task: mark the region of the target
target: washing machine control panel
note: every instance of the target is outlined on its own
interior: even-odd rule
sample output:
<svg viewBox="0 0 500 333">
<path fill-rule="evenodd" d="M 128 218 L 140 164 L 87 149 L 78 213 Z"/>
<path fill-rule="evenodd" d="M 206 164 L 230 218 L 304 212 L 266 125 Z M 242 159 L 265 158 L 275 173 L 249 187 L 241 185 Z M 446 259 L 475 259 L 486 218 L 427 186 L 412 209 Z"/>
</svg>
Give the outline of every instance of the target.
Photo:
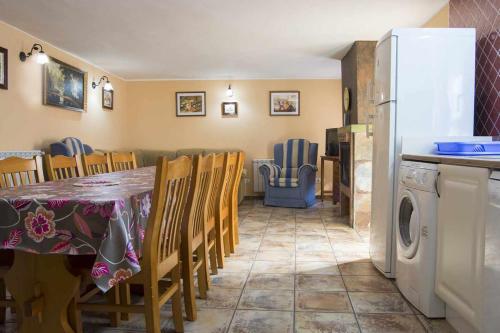
<svg viewBox="0 0 500 333">
<path fill-rule="evenodd" d="M 402 166 L 399 173 L 400 177 L 400 182 L 406 186 L 415 188 L 427 191 L 435 191 L 435 184 L 437 176 L 437 170 L 431 170 L 408 167 Z"/>
</svg>

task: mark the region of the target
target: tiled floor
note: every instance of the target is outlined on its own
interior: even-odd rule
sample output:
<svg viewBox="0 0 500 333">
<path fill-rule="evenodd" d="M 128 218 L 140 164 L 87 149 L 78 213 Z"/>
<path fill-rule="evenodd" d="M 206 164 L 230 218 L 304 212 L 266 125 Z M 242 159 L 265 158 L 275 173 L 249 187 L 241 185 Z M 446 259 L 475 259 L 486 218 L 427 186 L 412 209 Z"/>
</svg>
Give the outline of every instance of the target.
<svg viewBox="0 0 500 333">
<path fill-rule="evenodd" d="M 227 266 L 216 276 L 212 276 L 212 286 L 207 300 L 198 300 L 198 320 L 193 322 L 185 321 L 185 331 L 195 333 L 263 333 L 322 332 L 455 332 L 444 320 L 428 320 L 405 301 L 398 291 L 393 281 L 386 279 L 375 270 L 369 260 L 368 245 L 357 233 L 344 224 L 345 220 L 337 217 L 337 208 L 326 202 L 308 210 L 264 207 L 261 201 L 246 200 L 240 208 L 240 242 L 236 254 L 227 259 Z M 131 321 L 125 322 L 118 328 L 109 328 L 106 316 L 94 317 L 85 317 L 85 332 L 99 333 L 124 332 L 144 332 L 144 321 L 140 315 L 134 315 Z M 171 312 L 167 304 L 162 312 L 164 332 L 172 332 Z"/>
</svg>

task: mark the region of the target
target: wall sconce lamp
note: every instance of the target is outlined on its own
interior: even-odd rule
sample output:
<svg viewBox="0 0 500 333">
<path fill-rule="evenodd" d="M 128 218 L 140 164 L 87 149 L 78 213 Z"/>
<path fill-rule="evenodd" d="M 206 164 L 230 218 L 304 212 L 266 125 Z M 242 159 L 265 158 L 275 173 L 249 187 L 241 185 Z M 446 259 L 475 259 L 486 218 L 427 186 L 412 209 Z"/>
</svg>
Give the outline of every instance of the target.
<svg viewBox="0 0 500 333">
<path fill-rule="evenodd" d="M 233 97 L 234 94 L 232 89 L 231 86 L 232 85 L 229 85 L 227 91 L 226 90 L 226 95 L 229 97 Z"/>
<path fill-rule="evenodd" d="M 102 76 L 96 84 L 96 82 L 92 82 L 92 88 L 94 89 L 101 84 L 101 82 L 105 81 L 104 88 L 104 90 L 108 91 L 112 91 L 113 89 L 113 87 L 109 80 L 110 79 L 106 76 Z"/>
<path fill-rule="evenodd" d="M 42 46 L 38 43 L 34 43 L 30 51 L 26 54 L 23 50 L 19 53 L 19 57 L 22 62 L 25 62 L 27 58 L 28 58 L 32 55 L 34 51 L 38 51 L 36 62 L 39 64 L 45 64 L 49 62 L 49 58 L 45 52 L 44 53 Z"/>
</svg>

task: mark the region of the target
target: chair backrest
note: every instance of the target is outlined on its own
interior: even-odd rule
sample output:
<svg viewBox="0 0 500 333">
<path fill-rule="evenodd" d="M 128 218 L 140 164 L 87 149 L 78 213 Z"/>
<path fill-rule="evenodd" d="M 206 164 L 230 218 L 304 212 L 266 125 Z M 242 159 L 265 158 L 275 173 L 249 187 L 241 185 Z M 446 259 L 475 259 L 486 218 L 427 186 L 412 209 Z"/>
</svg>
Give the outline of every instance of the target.
<svg viewBox="0 0 500 333">
<path fill-rule="evenodd" d="M 97 154 L 91 154 L 89 155 L 82 155 L 83 161 L 83 166 L 85 173 L 87 176 L 107 173 L 112 172 L 112 168 L 109 156 L 108 154 L 101 155 Z"/>
<path fill-rule="evenodd" d="M 213 225 L 215 221 L 216 211 L 218 208 L 218 204 L 219 194 L 221 190 L 225 157 L 224 153 L 215 154 L 214 163 L 212 181 L 212 185 L 209 197 L 209 200 L 207 210 L 207 224 Z"/>
<path fill-rule="evenodd" d="M 275 164 L 279 165 L 282 169 L 282 177 L 289 178 L 297 178 L 298 168 L 304 164 L 309 164 L 316 165 L 317 155 L 317 143 L 311 143 L 307 140 L 303 139 L 289 139 L 284 143 L 275 145 L 274 150 L 274 156 Z"/>
<path fill-rule="evenodd" d="M 0 161 L 0 188 L 7 188 L 44 182 L 42 160 L 40 156 L 36 156 L 32 159 L 26 159 L 15 157 L 11 157 L 1 160 Z"/>
<path fill-rule="evenodd" d="M 238 152 L 238 157 L 235 175 L 234 182 L 232 187 L 231 192 L 232 207 L 237 207 L 238 203 L 238 192 L 240 184 L 242 174 L 245 160 L 245 153 L 243 152 Z"/>
<path fill-rule="evenodd" d="M 210 154 L 204 157 L 198 155 L 193 157 L 193 164 L 191 180 L 190 191 L 186 205 L 183 224 L 181 228 L 182 238 L 182 242 L 187 241 L 192 243 L 192 239 L 203 236 L 205 222 L 207 218 L 208 200 L 212 186 L 212 179 L 215 156 L 214 154 Z"/>
<path fill-rule="evenodd" d="M 68 157 L 63 155 L 59 155 L 55 156 L 45 155 L 45 162 L 47 173 L 49 180 L 53 181 L 84 176 L 82 165 L 79 154 L 72 157 Z"/>
<path fill-rule="evenodd" d="M 151 212 L 148 222 L 144 242 L 144 251 L 143 259 L 147 267 L 151 269 L 153 278 L 159 278 L 168 272 L 170 268 L 178 262 L 179 256 L 178 257 L 180 242 L 180 228 L 182 221 L 186 202 L 188 195 L 192 166 L 192 162 L 190 158 L 184 156 L 169 162 L 166 157 L 159 157 L 157 164 L 153 197 Z M 177 252 L 177 257 L 171 256 Z"/>
<path fill-rule="evenodd" d="M 229 212 L 229 207 L 231 200 L 231 190 L 235 180 L 235 176 L 237 167 L 238 157 L 238 152 L 229 153 L 228 151 L 225 155 L 224 161 L 223 176 L 221 182 L 221 189 L 219 193 L 219 197 L 218 201 L 219 207 L 219 212 L 222 218 L 228 217 Z"/>
<path fill-rule="evenodd" d="M 137 164 L 134 152 L 127 152 L 117 153 L 113 152 L 112 154 L 111 152 L 111 162 L 113 169 L 113 171 L 123 171 L 128 170 L 137 169 Z"/>
</svg>

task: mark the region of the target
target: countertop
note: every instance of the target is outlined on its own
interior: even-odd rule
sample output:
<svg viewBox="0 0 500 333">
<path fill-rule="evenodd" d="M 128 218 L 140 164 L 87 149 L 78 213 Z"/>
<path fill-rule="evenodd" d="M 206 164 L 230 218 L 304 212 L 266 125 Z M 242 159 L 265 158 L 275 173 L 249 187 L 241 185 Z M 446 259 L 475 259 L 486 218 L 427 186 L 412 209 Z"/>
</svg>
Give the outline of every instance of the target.
<svg viewBox="0 0 500 333">
<path fill-rule="evenodd" d="M 414 155 L 410 154 L 402 154 L 402 159 L 404 160 L 426 162 L 433 163 L 455 165 L 474 167 L 479 167 L 493 169 L 500 169 L 500 156 L 483 156 L 479 157 L 473 156 L 457 156 L 445 155 L 423 154 Z"/>
</svg>

